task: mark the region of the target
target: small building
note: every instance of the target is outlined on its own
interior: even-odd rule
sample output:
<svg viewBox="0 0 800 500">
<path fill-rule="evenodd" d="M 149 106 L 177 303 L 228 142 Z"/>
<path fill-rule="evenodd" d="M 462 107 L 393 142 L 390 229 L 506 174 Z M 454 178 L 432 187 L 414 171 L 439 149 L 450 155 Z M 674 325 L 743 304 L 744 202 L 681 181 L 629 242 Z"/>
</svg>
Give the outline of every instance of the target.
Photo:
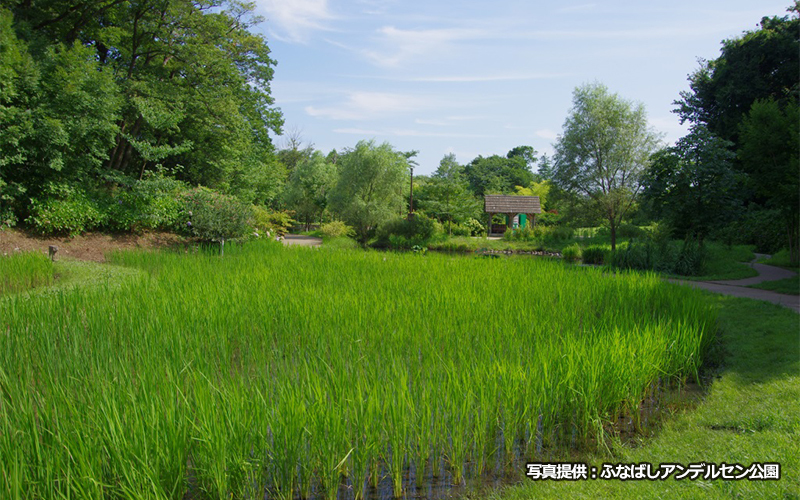
<svg viewBox="0 0 800 500">
<path fill-rule="evenodd" d="M 522 228 L 528 225 L 534 226 L 536 222 L 536 215 L 541 213 L 540 201 L 538 196 L 485 195 L 485 202 L 484 209 L 489 217 L 488 234 L 503 233 L 506 229 L 514 229 L 516 219 L 516 227 Z M 494 215 L 504 215 L 507 222 L 505 226 L 492 224 L 492 219 Z"/>
</svg>

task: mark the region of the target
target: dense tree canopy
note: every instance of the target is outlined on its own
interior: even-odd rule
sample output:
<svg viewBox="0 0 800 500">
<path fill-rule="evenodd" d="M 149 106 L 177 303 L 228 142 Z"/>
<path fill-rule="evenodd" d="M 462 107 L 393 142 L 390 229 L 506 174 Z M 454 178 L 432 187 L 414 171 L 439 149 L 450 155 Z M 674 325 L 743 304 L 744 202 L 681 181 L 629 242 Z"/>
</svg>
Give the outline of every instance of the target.
<svg viewBox="0 0 800 500">
<path fill-rule="evenodd" d="M 674 147 L 667 148 L 654 155 L 652 165 L 645 177 L 645 198 L 650 202 L 657 217 L 670 223 L 681 237 L 696 237 L 701 241 L 716 228 L 737 217 L 741 208 L 739 186 L 732 162 L 735 155 L 731 150 L 732 143 L 716 137 L 703 125 L 694 126 L 688 135 L 680 139 Z"/>
<path fill-rule="evenodd" d="M 526 186 L 535 179 L 531 170 L 536 158 L 536 152 L 530 146 L 520 146 L 510 151 L 505 158 L 496 154 L 488 157 L 479 156 L 464 168 L 464 174 L 472 191 L 478 196 L 482 196 L 486 194 L 500 194 L 513 193 L 516 185 Z"/>
<path fill-rule="evenodd" d="M 704 62 L 690 78 L 690 90 L 682 93 L 676 111 L 682 120 L 706 127 L 709 131 L 724 140 L 731 141 L 733 151 L 737 154 L 732 164 L 743 176 L 748 189 L 742 193 L 741 204 L 777 210 L 781 213 L 786 231 L 787 244 L 794 262 L 800 261 L 800 191 L 800 166 L 798 162 L 798 99 L 800 95 L 798 72 L 800 65 L 800 19 L 798 13 L 800 2 L 795 2 L 787 17 L 762 18 L 759 28 L 734 39 L 724 41 L 720 56 L 715 60 Z"/>
<path fill-rule="evenodd" d="M 274 108 L 269 86 L 275 64 L 264 39 L 248 30 L 259 19 L 251 15 L 252 5 L 235 0 L 110 0 L 90 1 L 28 0 L 9 3 L 10 9 L 0 8 L 0 142 L 4 146 L 0 166 L 2 195 L 25 203 L 19 192 L 35 197 L 49 196 L 52 185 L 79 183 L 84 187 L 100 183 L 143 178 L 147 171 L 167 171 L 192 184 L 202 184 L 239 195 L 244 200 L 264 202 L 274 199 L 275 163 L 269 134 L 281 131 L 281 113 Z"/>
</svg>

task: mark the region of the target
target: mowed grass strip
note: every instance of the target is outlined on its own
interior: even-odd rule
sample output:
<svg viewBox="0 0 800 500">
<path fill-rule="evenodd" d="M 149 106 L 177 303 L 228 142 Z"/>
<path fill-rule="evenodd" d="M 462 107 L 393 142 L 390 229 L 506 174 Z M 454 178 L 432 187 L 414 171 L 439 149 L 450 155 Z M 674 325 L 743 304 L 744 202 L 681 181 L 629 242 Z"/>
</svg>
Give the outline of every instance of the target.
<svg viewBox="0 0 800 500">
<path fill-rule="evenodd" d="M 655 276 L 573 268 L 558 262 L 528 259 L 491 259 L 296 248 L 265 242 L 230 248 L 223 259 L 211 253 L 122 253 L 110 259 L 117 265 L 143 270 L 123 280 L 25 298 L 12 296 L 0 304 L 0 496 L 7 498 L 244 498 L 256 496 L 336 498 L 343 478 L 357 499 L 388 476 L 396 496 L 409 487 L 408 470 L 423 471 L 427 479 L 446 474 L 457 482 L 511 460 L 517 452 L 532 456 L 540 446 L 594 447 L 610 438 L 607 425 L 622 411 L 636 408 L 655 383 L 694 376 L 716 329 L 716 315 L 700 292 L 663 283 Z"/>
<path fill-rule="evenodd" d="M 665 481 L 525 481 L 520 485 L 492 494 L 493 500 L 510 500 L 564 498 L 587 499 L 607 498 L 612 499 L 728 499 L 733 498 L 796 499 L 800 490 L 800 447 L 796 444 L 800 430 L 800 315 L 781 306 L 745 299 L 717 297 L 721 329 L 721 372 L 714 380 L 705 401 L 694 409 L 668 421 L 657 437 L 635 449 L 619 448 L 616 456 L 593 459 L 591 465 L 601 468 L 602 463 L 677 463 L 686 466 L 691 463 L 740 464 L 747 466 L 755 462 L 778 462 L 781 466 L 781 479 L 777 481 L 676 480 L 672 478 Z"/>
</svg>

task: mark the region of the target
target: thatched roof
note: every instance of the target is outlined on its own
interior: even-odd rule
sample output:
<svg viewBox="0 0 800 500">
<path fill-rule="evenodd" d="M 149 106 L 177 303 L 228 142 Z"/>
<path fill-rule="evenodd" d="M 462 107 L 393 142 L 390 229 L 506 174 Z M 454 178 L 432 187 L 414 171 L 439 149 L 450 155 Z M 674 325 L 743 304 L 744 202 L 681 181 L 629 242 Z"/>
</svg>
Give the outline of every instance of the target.
<svg viewBox="0 0 800 500">
<path fill-rule="evenodd" d="M 506 214 L 510 213 L 521 214 L 537 214 L 541 213 L 540 201 L 538 196 L 518 196 L 496 195 L 485 195 L 485 212 L 490 213 L 497 213 Z"/>
</svg>

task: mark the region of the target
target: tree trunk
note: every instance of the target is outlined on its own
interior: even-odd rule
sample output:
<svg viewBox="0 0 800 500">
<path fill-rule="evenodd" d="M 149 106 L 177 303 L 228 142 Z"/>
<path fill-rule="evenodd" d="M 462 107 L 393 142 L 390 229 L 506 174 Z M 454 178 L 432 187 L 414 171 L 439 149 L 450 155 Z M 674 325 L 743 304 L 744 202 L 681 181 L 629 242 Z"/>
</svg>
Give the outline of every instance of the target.
<svg viewBox="0 0 800 500">
<path fill-rule="evenodd" d="M 614 218 L 609 218 L 610 228 L 611 248 L 612 252 L 616 250 L 616 229 L 617 229 Z"/>
<path fill-rule="evenodd" d="M 224 257 L 224 248 L 225 240 L 224 238 L 220 240 L 221 246 L 221 257 Z"/>
</svg>

